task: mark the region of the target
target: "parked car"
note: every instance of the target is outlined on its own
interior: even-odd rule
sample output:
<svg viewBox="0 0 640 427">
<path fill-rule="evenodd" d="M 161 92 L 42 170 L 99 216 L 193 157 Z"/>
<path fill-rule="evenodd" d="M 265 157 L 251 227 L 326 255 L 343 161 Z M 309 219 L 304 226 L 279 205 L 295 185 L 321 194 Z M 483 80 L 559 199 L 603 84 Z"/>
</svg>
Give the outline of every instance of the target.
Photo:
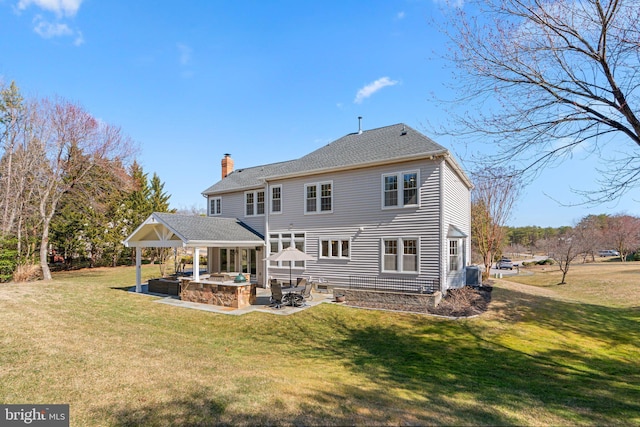
<svg viewBox="0 0 640 427">
<path fill-rule="evenodd" d="M 497 267 L 499 269 L 507 269 L 512 270 L 513 268 L 513 264 L 511 260 L 509 259 L 504 258 L 499 261 L 498 260 Z"/>
<path fill-rule="evenodd" d="M 599 256 L 601 257 L 620 256 L 620 253 L 618 251 L 612 250 L 601 250 L 603 251 L 599 251 Z"/>
</svg>

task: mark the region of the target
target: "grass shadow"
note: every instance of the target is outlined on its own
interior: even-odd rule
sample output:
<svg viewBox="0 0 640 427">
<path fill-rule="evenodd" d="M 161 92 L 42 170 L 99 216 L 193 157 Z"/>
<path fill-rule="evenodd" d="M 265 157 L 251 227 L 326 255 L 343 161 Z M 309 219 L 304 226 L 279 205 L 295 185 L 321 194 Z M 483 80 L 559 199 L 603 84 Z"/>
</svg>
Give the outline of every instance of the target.
<svg viewBox="0 0 640 427">
<path fill-rule="evenodd" d="M 412 423 L 412 418 L 402 418 L 409 414 L 420 424 L 486 424 L 495 425 L 536 423 L 545 418 L 549 424 L 634 425 L 640 418 L 640 321 L 637 310 L 620 309 L 569 303 L 506 290 L 500 297 L 506 304 L 498 310 L 498 317 L 515 327 L 509 333 L 520 334 L 527 323 L 536 324 L 538 328 L 552 330 L 556 337 L 571 334 L 570 343 L 543 345 L 534 338 L 520 337 L 512 344 L 505 336 L 505 330 L 492 330 L 484 321 L 434 321 L 415 316 L 405 318 L 406 327 L 353 324 L 346 315 L 325 319 L 336 332 L 334 341 L 315 346 L 306 343 L 307 352 L 331 352 L 336 362 L 345 365 L 350 371 L 369 377 L 370 387 L 357 392 L 346 384 L 341 391 L 345 413 L 364 406 L 374 415 L 376 408 L 383 408 L 385 412 L 378 415 L 377 422 L 396 424 Z M 590 347 L 593 342 L 607 350 L 594 353 Z M 315 400 L 329 399 L 318 389 Z M 391 415 L 394 407 L 399 412 Z M 542 417 L 534 412 L 547 414 Z M 416 402 L 423 402 L 418 408 Z"/>
</svg>

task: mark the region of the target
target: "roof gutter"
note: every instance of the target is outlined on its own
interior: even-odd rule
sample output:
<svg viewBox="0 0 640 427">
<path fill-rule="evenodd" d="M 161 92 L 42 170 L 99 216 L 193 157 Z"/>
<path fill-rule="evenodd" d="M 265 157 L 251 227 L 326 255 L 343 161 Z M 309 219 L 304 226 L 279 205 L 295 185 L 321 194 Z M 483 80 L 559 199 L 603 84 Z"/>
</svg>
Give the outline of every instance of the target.
<svg viewBox="0 0 640 427">
<path fill-rule="evenodd" d="M 447 162 L 454 170 L 459 176 L 463 182 L 467 185 L 467 186 L 471 191 L 474 187 L 474 186 L 471 181 L 465 173 L 452 156 L 448 153 L 445 157 L 445 159 Z"/>
<path fill-rule="evenodd" d="M 421 160 L 425 159 L 430 160 L 440 157 L 445 157 L 449 156 L 449 151 L 445 149 L 418 156 L 414 155 L 401 157 L 392 159 L 381 160 L 373 162 L 363 163 L 355 165 L 348 165 L 337 167 L 322 168 L 279 175 L 267 176 L 263 178 L 266 181 L 281 179 L 287 179 L 315 175 L 334 172 L 353 170 L 399 163 L 410 161 Z"/>
</svg>

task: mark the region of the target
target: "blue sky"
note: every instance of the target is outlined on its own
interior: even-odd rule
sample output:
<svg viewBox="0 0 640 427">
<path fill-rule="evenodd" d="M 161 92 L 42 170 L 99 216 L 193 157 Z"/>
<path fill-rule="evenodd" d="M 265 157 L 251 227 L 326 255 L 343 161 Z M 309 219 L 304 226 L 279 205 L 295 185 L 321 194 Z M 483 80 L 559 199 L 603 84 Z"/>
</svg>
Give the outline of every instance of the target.
<svg viewBox="0 0 640 427">
<path fill-rule="evenodd" d="M 139 144 L 139 161 L 148 173 L 158 172 L 175 208 L 205 207 L 201 191 L 220 179 L 220 161 L 224 153 L 232 153 L 236 169 L 296 158 L 357 129 L 360 115 L 364 130 L 403 122 L 436 140 L 454 153 L 463 154 L 467 149 L 451 137 L 437 136 L 429 124 L 446 119 L 432 95 L 447 97 L 446 84 L 451 82 L 451 65 L 440 59 L 447 41 L 431 24 L 433 18 L 440 20 L 444 0 L 291 1 L 37 0 L 0 0 L 0 76 L 6 83 L 15 80 L 25 96 L 43 97 L 57 95 L 79 103 L 100 120 L 119 126 Z M 578 152 L 574 159 L 546 172 L 527 185 L 509 224 L 549 226 L 569 225 L 588 213 L 638 213 L 638 191 L 615 203 L 590 208 L 561 206 L 556 199 L 568 204 L 580 202 L 570 188 L 586 189 L 594 184 L 593 162 L 584 160 Z"/>
</svg>

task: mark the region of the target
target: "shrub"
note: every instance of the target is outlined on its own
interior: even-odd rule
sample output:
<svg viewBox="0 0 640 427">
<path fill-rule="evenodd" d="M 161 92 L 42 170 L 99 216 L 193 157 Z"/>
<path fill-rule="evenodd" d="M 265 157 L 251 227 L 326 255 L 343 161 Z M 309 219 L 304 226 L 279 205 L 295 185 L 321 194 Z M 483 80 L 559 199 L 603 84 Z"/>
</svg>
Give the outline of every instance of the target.
<svg viewBox="0 0 640 427">
<path fill-rule="evenodd" d="M 33 265 L 19 265 L 17 266 L 13 275 L 14 282 L 20 282 L 31 281 L 40 279 L 42 274 L 42 270 L 40 265 Z"/>
<path fill-rule="evenodd" d="M 18 253 L 16 248 L 17 240 L 9 238 L 0 240 L 0 282 L 7 282 L 11 280 L 17 264 L 17 257 Z"/>
</svg>

